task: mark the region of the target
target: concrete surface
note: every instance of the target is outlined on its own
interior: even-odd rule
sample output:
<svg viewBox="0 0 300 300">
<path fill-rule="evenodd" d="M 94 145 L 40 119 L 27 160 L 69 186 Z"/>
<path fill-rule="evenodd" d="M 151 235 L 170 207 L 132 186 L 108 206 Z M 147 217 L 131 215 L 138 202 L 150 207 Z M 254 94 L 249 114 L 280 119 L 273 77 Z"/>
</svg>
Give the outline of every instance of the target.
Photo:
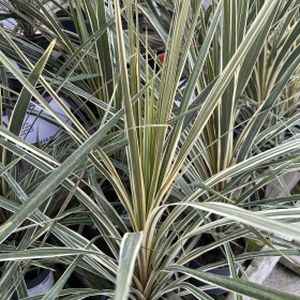
<svg viewBox="0 0 300 300">
<path fill-rule="evenodd" d="M 279 262 L 284 266 L 289 269 L 295 273 L 299 276 L 300 276 L 300 256 L 289 256 L 289 258 L 293 261 L 288 261 L 287 259 L 281 258 Z"/>
<path fill-rule="evenodd" d="M 283 266 L 279 264 L 277 264 L 273 270 L 270 275 L 264 282 L 265 286 L 279 290 L 283 292 L 289 293 L 296 296 L 300 296 L 300 276 Z"/>
</svg>

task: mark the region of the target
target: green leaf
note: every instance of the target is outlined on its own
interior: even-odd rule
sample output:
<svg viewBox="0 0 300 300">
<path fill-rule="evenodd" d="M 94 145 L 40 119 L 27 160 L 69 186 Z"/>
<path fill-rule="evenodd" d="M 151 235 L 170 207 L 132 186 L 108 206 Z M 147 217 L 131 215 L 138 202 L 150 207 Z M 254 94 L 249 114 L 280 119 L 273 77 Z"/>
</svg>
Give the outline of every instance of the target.
<svg viewBox="0 0 300 300">
<path fill-rule="evenodd" d="M 243 134 L 243 142 L 240 147 L 237 158 L 237 162 L 244 160 L 246 156 L 251 150 L 251 145 L 256 136 L 260 129 L 263 125 L 266 118 L 273 106 L 275 101 L 277 100 L 288 82 L 291 76 L 295 70 L 298 66 L 300 61 L 300 52 L 297 52 L 298 57 L 294 57 L 293 62 L 289 66 L 285 72 L 280 78 L 280 81 L 276 85 L 268 97 L 263 102 L 253 117 L 249 122 L 244 130 Z"/>
<path fill-rule="evenodd" d="M 217 214 L 223 216 L 241 223 L 249 225 L 255 228 L 259 228 L 266 231 L 289 237 L 298 241 L 300 241 L 300 232 L 295 226 L 274 220 L 269 217 L 262 216 L 258 213 L 249 211 L 230 204 L 214 202 L 209 203 L 178 203 L 173 205 L 193 207 L 199 209 Z M 284 212 L 284 210 L 280 211 L 277 213 Z"/>
<path fill-rule="evenodd" d="M 20 93 L 8 123 L 8 130 L 14 134 L 19 136 L 26 116 L 27 111 L 32 95 L 24 86 Z M 34 87 L 39 79 L 51 54 L 52 51 L 56 43 L 56 40 L 53 40 L 48 47 L 43 55 L 37 63 L 30 73 L 28 77 L 28 82 Z M 12 155 L 5 150 L 3 153 L 3 160 L 4 166 L 11 161 Z"/>
<path fill-rule="evenodd" d="M 55 188 L 61 184 L 64 179 L 68 176 L 99 142 L 111 128 L 114 123 L 116 116 L 113 116 L 105 125 L 101 127 L 88 139 L 70 156 L 58 167 L 57 167 L 39 187 L 37 187 L 27 200 L 14 215 L 7 220 L 0 228 L 0 241 L 3 242 L 30 214 L 46 200 L 49 195 Z"/>
<path fill-rule="evenodd" d="M 8 128 L 13 134 L 19 135 L 23 124 L 23 121 L 26 115 L 28 106 L 32 96 L 30 92 L 24 87 L 23 87 L 18 98 L 17 102 L 15 106 L 8 124 Z M 56 40 L 53 40 L 48 47 L 43 55 L 31 71 L 27 80 L 34 88 L 39 78 L 42 73 L 47 62 L 56 43 Z"/>
<path fill-rule="evenodd" d="M 123 238 L 121 243 L 120 252 L 120 257 L 117 278 L 116 290 L 114 300 L 127 300 L 128 298 L 129 291 L 134 269 L 135 263 L 142 241 L 143 235 L 141 231 L 137 233 L 126 233 Z"/>
<path fill-rule="evenodd" d="M 183 273 L 197 279 L 213 285 L 219 287 L 221 287 L 229 291 L 235 292 L 239 294 L 251 297 L 255 299 L 274 300 L 283 300 L 281 299 L 290 300 L 299 300 L 300 297 L 285 293 L 250 282 L 240 279 L 236 279 L 230 278 L 226 276 L 218 275 L 212 273 L 195 270 L 184 267 L 178 266 L 171 266 L 166 269 L 170 271 Z"/>
</svg>

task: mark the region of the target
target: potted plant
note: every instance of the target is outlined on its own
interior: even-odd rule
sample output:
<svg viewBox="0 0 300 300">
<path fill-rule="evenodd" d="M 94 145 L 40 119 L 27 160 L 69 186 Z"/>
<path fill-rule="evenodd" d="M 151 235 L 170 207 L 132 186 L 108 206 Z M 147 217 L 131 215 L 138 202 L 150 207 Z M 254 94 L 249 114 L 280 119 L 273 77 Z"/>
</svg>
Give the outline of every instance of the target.
<svg viewBox="0 0 300 300">
<path fill-rule="evenodd" d="M 149 60 L 156 61 L 155 52 L 148 44 L 147 35 L 142 37 L 133 19 L 135 12 L 143 13 L 151 11 L 159 16 L 165 11 L 159 1 L 146 1 L 147 11 L 133 1 L 83 1 L 54 3 L 53 11 L 48 11 L 39 0 L 35 5 L 16 0 L 13 9 L 23 19 L 27 18 L 22 12 L 25 8 L 42 35 L 50 41 L 56 37 L 55 49 L 63 54 L 57 62 L 45 64 L 45 71 L 38 75 L 37 82 L 64 110 L 72 126 L 56 120 L 66 133 L 47 147 L 41 148 L 18 139 L 15 134 L 1 128 L 1 146 L 30 163 L 36 172 L 30 186 L 23 190 L 26 200 L 22 203 L 9 199 L 9 193 L 19 196 L 19 191 L 9 189 L 0 202 L 2 208 L 13 213 L 0 227 L 1 261 L 11 261 L 14 266 L 31 260 L 38 264 L 62 263 L 65 267 L 55 284 L 42 299 L 80 299 L 103 296 L 118 299 L 159 299 L 191 296 L 197 299 L 212 299 L 208 291 L 218 288 L 258 299 L 298 299 L 293 296 L 239 279 L 244 262 L 260 254 L 253 252 L 236 252 L 233 247 L 240 238 L 258 240 L 265 243 L 281 244 L 272 234 L 284 234 L 299 240 L 299 233 L 290 223 L 300 214 L 292 206 L 294 197 L 282 199 L 285 207 L 250 197 L 259 193 L 264 186 L 288 168 L 297 168 L 299 159 L 293 155 L 300 143 L 296 134 L 269 147 L 259 147 L 262 136 L 266 139 L 268 135 L 264 127 L 257 125 L 261 120 L 265 126 L 276 98 L 282 97 L 298 66 L 299 56 L 292 50 L 279 70 L 280 75 L 269 88 L 265 102 L 246 110 L 254 75 L 269 33 L 275 24 L 285 24 L 293 12 L 298 18 L 297 3 L 288 1 L 212 1 L 210 9 L 204 10 L 201 1 L 171 1 L 166 10 L 173 12 L 151 23 L 162 41 L 166 52 L 163 65 L 151 67 Z M 3 32 L 5 42 L 19 52 L 18 62 L 24 64 L 30 72 L 35 68 L 26 59 L 36 46 L 28 40 L 20 40 Z M 0 53 L 0 60 L 38 102 L 43 104 L 43 96 L 38 88 L 13 68 L 8 57 L 13 54 L 7 51 Z M 70 16 L 78 29 L 76 33 L 65 30 L 55 12 L 57 8 L 72 12 Z M 223 259 L 192 268 L 191 263 L 220 247 Z M 16 249 L 9 248 L 9 237 L 16 231 L 25 231 L 24 247 Z M 69 287 L 68 280 L 73 273 L 79 274 L 86 288 Z M 51 199 L 60 195 L 67 190 L 67 197 L 61 197 L 60 208 L 53 213 Z M 298 248 L 286 241 L 283 253 L 298 254 Z M 211 271 L 229 266 L 230 276 L 223 276 Z M 73 110 L 67 110 L 60 98 L 63 94 Z M 14 164 L 9 162 L 4 168 L 3 174 L 14 169 Z M 6 294 L 16 288 L 6 283 Z M 127 32 L 122 27 L 123 18 L 128 21 Z M 214 236 L 213 240 L 205 242 L 204 235 Z M 4 275 L 12 278 L 13 272 L 7 269 Z M 186 79 L 183 86 L 178 88 L 183 75 Z M 279 255 L 274 248 L 268 255 Z M 200 287 L 194 280 L 207 283 Z M 153 16 L 148 13 L 145 17 L 153 21 Z M 17 288 L 22 292 L 22 280 Z M 142 42 L 146 51 L 140 51 Z M 244 118 L 253 111 L 248 120 Z"/>
</svg>

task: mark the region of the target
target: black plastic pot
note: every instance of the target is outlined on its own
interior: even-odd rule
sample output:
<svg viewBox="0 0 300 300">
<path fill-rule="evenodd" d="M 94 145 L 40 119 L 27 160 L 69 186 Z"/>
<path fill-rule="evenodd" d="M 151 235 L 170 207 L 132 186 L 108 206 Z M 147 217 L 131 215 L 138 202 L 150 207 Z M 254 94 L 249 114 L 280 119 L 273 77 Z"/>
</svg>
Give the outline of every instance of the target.
<svg viewBox="0 0 300 300">
<path fill-rule="evenodd" d="M 213 269 L 208 271 L 209 273 L 218 274 L 216 275 L 230 276 L 230 272 L 229 267 L 221 267 L 219 268 Z M 208 295 L 213 296 L 220 296 L 228 292 L 228 291 L 225 290 L 220 288 L 216 288 L 208 290 L 205 291 Z M 205 285 L 207 284 L 203 282 L 194 278 L 191 278 L 190 281 L 194 286 L 200 287 Z M 197 269 L 203 266 L 196 261 L 194 261 L 190 263 L 190 267 L 194 269 Z"/>
<path fill-rule="evenodd" d="M 77 33 L 76 27 L 75 24 L 70 16 L 70 11 L 68 8 L 67 11 L 65 11 L 61 10 L 55 13 L 56 17 L 60 20 L 60 23 L 63 29 L 72 33 Z M 83 10 L 81 12 L 82 14 L 86 24 L 87 29 L 90 35 L 92 32 L 92 30 L 87 17 Z"/>
<path fill-rule="evenodd" d="M 37 277 L 31 280 L 26 283 L 28 291 L 28 295 L 31 296 L 35 296 L 44 294 L 51 289 L 51 288 L 54 284 L 54 279 L 53 272 L 46 269 L 43 269 Z"/>
<path fill-rule="evenodd" d="M 43 269 L 36 277 L 30 280 L 26 281 L 27 289 L 29 298 L 30 297 L 37 296 L 46 294 L 52 287 L 54 284 L 54 277 L 53 272 L 46 269 Z M 18 299 L 17 294 L 16 292 L 12 297 L 11 300 L 16 300 Z"/>
<path fill-rule="evenodd" d="M 210 264 L 226 259 L 224 255 L 220 249 L 217 248 L 212 250 L 205 253 L 205 256 L 201 256 L 194 260 L 189 263 L 189 267 L 193 269 L 198 269 Z M 240 238 L 234 242 L 239 246 L 236 246 L 232 249 L 235 254 L 240 254 L 244 252 L 247 246 L 247 242 L 245 238 Z M 223 267 L 216 268 L 208 271 L 207 272 L 215 274 L 230 277 L 230 270 L 228 265 Z M 206 291 L 206 293 L 211 296 L 220 296 L 229 292 L 220 288 L 214 288 Z M 215 240 L 208 234 L 203 234 L 203 239 L 199 242 L 198 246 L 205 246 L 205 243 L 210 244 Z M 188 281 L 196 286 L 201 287 L 207 284 L 197 279 L 192 278 Z"/>
</svg>

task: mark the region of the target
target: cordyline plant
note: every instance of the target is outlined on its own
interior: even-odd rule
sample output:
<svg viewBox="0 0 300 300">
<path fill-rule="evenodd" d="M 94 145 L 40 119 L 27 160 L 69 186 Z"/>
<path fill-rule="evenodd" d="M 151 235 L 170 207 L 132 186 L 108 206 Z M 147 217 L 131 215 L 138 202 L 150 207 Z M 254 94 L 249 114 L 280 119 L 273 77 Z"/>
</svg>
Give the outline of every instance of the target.
<svg viewBox="0 0 300 300">
<path fill-rule="evenodd" d="M 0 280 L 0 299 L 9 299 L 17 292 L 19 299 L 84 299 L 102 296 L 117 299 L 173 299 L 187 296 L 197 299 L 213 299 L 208 291 L 216 286 L 235 293 L 238 300 L 243 295 L 256 299 L 296 299 L 300 298 L 241 279 L 244 269 L 243 262 L 258 256 L 299 255 L 299 248 L 289 240 L 300 240 L 299 230 L 294 225 L 300 214 L 299 208 L 294 207 L 299 195 L 265 200 L 261 195 L 265 185 L 281 174 L 299 169 L 299 112 L 298 108 L 300 48 L 299 43 L 299 1 L 281 0 L 232 0 L 212 1 L 207 9 L 200 0 L 146 1 L 112 1 L 108 0 L 42 1 L 1 0 L 2 20 L 13 17 L 18 22 L 14 29 L 0 28 L 1 94 L 1 109 L 8 117 L 8 125 L 0 127 L 1 163 L 1 192 L 0 261 L 4 262 Z M 48 113 L 49 121 L 61 127 L 63 131 L 46 144 L 30 144 L 19 137 L 24 121 L 30 112 L 30 101 L 37 103 Z M 33 267 L 55 269 L 57 264 L 66 266 L 51 289 L 44 295 L 28 297 L 24 276 Z M 268 251 L 236 253 L 233 247 L 240 238 L 259 241 L 270 246 Z M 225 253 L 223 260 L 209 262 L 194 269 L 192 262 L 215 248 Z M 68 123 L 45 101 L 45 94 L 53 99 L 68 118 Z M 223 276 L 210 272 L 223 266 L 229 266 L 230 276 Z M 75 273 L 86 287 L 71 287 L 70 280 Z M 213 242 L 198 246 L 205 233 L 213 236 Z M 154 45 L 159 44 L 164 53 L 164 61 L 159 61 Z M 196 284 L 192 278 L 202 281 L 202 285 Z"/>
</svg>

